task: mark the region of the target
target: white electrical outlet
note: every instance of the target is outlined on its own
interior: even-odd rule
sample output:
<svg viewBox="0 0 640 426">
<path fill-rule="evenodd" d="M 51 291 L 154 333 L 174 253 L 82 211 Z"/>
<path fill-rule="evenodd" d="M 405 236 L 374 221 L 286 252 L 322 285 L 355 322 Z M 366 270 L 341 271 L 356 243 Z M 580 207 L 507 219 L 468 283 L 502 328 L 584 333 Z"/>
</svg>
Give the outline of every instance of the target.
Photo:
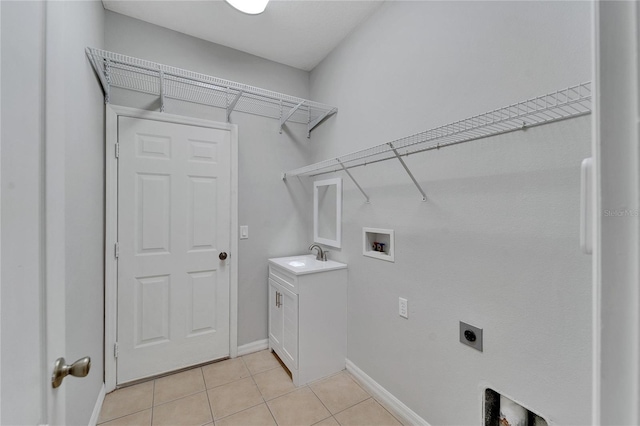
<svg viewBox="0 0 640 426">
<path fill-rule="evenodd" d="M 404 318 L 408 318 L 408 303 L 407 299 L 400 297 L 399 300 L 399 315 Z"/>
<path fill-rule="evenodd" d="M 240 239 L 248 239 L 248 226 L 240 226 Z"/>
</svg>

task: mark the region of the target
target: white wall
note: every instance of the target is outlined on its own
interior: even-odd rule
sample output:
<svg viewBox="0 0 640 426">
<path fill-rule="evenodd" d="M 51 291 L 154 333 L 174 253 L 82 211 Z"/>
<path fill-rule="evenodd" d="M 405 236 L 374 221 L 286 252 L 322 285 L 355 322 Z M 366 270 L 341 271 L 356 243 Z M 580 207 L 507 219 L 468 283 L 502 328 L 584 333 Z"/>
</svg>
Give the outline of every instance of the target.
<svg viewBox="0 0 640 426">
<path fill-rule="evenodd" d="M 293 123 L 280 135 L 279 121 L 234 111 L 230 122 L 239 125 L 239 225 L 249 225 L 249 239 L 239 241 L 238 340 L 240 345 L 267 338 L 267 258 L 304 252 L 309 242 L 307 235 L 310 208 L 307 193 L 302 185 L 288 187 L 279 178 L 280 172 L 305 162 L 311 145 L 318 142 L 314 135 L 309 141 L 306 137 L 306 126 Z M 182 34 L 112 12 L 106 12 L 105 48 L 112 51 L 301 97 L 308 97 L 308 73 L 303 71 Z M 166 105 L 166 112 L 225 122 L 226 110 L 169 100 Z M 113 104 L 158 110 L 159 106 L 157 98 L 115 90 L 112 99 Z"/>
<path fill-rule="evenodd" d="M 43 179 L 41 166 L 44 158 L 44 56 L 44 26 L 45 8 L 41 2 L 2 2 L 1 40 L 2 88 L 1 111 L 2 116 L 1 199 L 2 256 L 1 271 L 2 276 L 1 323 L 2 351 L 1 355 L 2 389 L 2 424 L 38 424 L 46 419 L 42 403 L 44 392 L 43 354 L 40 350 L 40 335 L 45 331 L 41 305 L 43 264 Z"/>
<path fill-rule="evenodd" d="M 586 424 L 590 422 L 591 356 L 591 313 L 590 258 L 579 253 L 579 179 L 581 159 L 590 156 L 590 116 L 409 157 L 407 162 L 430 199 L 425 203 L 398 163 L 391 161 L 352 170 L 372 200 L 368 205 L 351 182 L 344 180 L 343 248 L 332 256 L 349 264 L 348 358 L 431 424 L 478 424 L 482 419 L 481 392 L 486 386 L 508 395 L 557 424 Z M 317 128 L 314 161 L 382 143 L 590 79 L 590 4 L 583 2 L 387 2 L 311 72 L 311 99 L 338 105 L 339 115 Z M 362 256 L 362 226 L 395 229 L 395 264 Z M 457 342 L 459 320 L 484 328 L 484 353 L 477 352 Z M 398 296 L 409 299 L 409 320 L 398 317 Z"/>
</svg>

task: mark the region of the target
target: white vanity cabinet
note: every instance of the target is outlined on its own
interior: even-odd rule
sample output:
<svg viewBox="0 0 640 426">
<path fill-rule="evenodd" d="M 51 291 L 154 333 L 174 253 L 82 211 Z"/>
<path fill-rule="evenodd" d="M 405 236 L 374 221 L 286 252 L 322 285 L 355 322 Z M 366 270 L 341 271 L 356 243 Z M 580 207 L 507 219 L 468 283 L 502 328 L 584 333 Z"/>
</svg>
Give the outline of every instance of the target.
<svg viewBox="0 0 640 426">
<path fill-rule="evenodd" d="M 269 259 L 269 346 L 279 357 L 291 372 L 294 384 L 300 386 L 345 369 L 347 328 L 347 265 L 333 261 L 321 262 L 315 261 L 315 256 L 297 256 L 286 258 Z"/>
</svg>

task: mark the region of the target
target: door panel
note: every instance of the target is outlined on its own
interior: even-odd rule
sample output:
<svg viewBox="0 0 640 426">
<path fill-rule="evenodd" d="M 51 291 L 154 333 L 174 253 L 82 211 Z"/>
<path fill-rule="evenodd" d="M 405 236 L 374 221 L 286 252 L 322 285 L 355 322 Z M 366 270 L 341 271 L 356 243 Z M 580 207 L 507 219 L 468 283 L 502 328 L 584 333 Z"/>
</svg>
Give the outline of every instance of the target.
<svg viewBox="0 0 640 426">
<path fill-rule="evenodd" d="M 118 261 L 118 341 L 117 380 L 118 384 L 229 356 L 229 267 L 218 256 L 220 252 L 229 250 L 230 238 L 230 131 L 124 117 L 118 117 L 120 154 L 118 164 L 118 238 L 120 255 Z"/>
<path fill-rule="evenodd" d="M 280 289 L 281 295 L 283 328 L 282 343 L 282 349 L 286 357 L 288 357 L 295 367 L 298 368 L 298 295 L 282 287 Z"/>
<path fill-rule="evenodd" d="M 197 177 L 189 177 L 188 211 L 189 250 L 211 250 L 216 248 L 216 234 L 215 230 L 216 214 L 217 184 L 216 179 Z"/>
<path fill-rule="evenodd" d="M 169 340 L 169 301 L 170 279 L 169 274 L 164 276 L 137 278 L 135 284 L 136 288 L 135 292 L 134 317 L 136 331 L 134 347 L 139 347 L 152 343 L 156 343 Z"/>
<path fill-rule="evenodd" d="M 283 323 L 282 312 L 282 307 L 277 305 L 277 294 L 279 291 L 280 286 L 273 280 L 269 278 L 269 336 L 277 348 L 280 348 L 282 344 Z"/>
<path fill-rule="evenodd" d="M 136 211 L 136 254 L 157 253 L 170 253 L 170 233 L 171 177 L 167 175 L 137 173 L 136 191 L 138 198 L 135 205 Z"/>
<path fill-rule="evenodd" d="M 189 273 L 189 280 L 190 304 L 187 312 L 189 325 L 187 329 L 190 336 L 203 333 L 215 332 L 217 325 L 215 311 L 210 308 L 211 304 L 215 307 L 217 296 L 217 275 L 215 270 Z"/>
</svg>

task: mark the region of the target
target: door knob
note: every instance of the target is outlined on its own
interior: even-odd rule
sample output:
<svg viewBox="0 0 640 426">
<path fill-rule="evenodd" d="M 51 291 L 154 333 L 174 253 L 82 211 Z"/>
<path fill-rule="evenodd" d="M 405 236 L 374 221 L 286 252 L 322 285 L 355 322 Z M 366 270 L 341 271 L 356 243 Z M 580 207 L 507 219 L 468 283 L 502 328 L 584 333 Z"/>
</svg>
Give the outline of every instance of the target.
<svg viewBox="0 0 640 426">
<path fill-rule="evenodd" d="M 88 375 L 91 365 L 91 361 L 90 357 L 84 357 L 69 365 L 65 365 L 65 358 L 58 358 L 55 363 L 51 381 L 53 389 L 60 386 L 63 380 L 68 374 L 77 377 L 84 377 Z"/>
<path fill-rule="evenodd" d="M 219 259 L 222 260 L 228 259 L 227 258 L 227 253 L 225 252 L 221 252 L 219 255 Z"/>
</svg>

